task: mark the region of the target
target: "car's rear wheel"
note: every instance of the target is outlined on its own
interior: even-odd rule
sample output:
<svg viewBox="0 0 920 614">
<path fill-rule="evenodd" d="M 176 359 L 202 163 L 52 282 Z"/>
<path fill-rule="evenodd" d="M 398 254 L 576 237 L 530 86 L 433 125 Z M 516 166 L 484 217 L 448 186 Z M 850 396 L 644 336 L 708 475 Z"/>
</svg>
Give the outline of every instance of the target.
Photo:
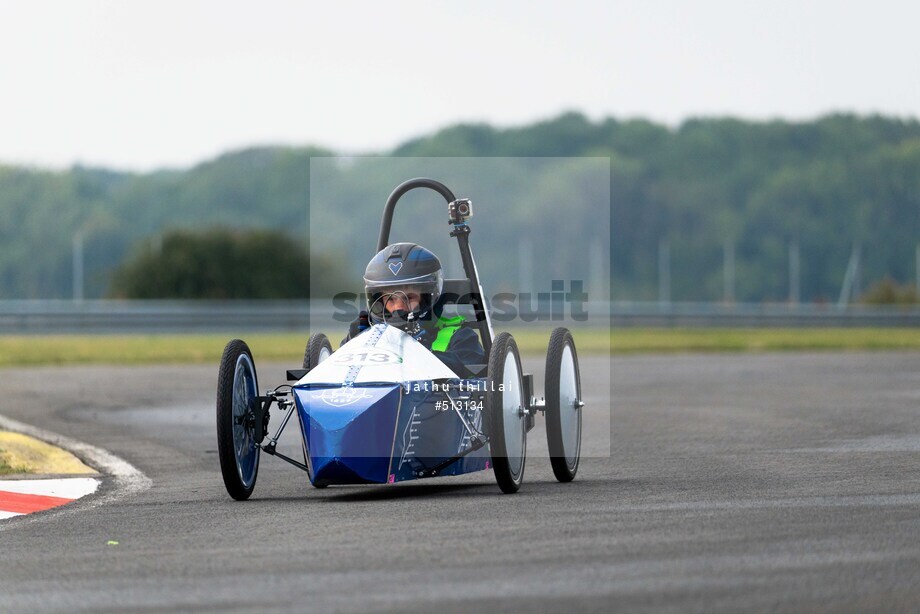
<svg viewBox="0 0 920 614">
<path fill-rule="evenodd" d="M 574 341 L 570 332 L 564 327 L 553 330 L 547 352 L 545 377 L 546 395 L 545 408 L 546 428 L 551 465 L 555 476 L 559 482 L 568 482 L 574 479 L 579 465 L 582 429 L 582 397 L 579 366 Z"/>
<path fill-rule="evenodd" d="M 316 333 L 311 335 L 306 346 L 303 361 L 303 368 L 309 370 L 315 367 L 330 356 L 333 352 L 331 344 L 325 334 L 321 333 Z"/>
<path fill-rule="evenodd" d="M 218 449 L 222 476 L 228 492 L 235 500 L 247 500 L 255 487 L 261 449 L 256 444 L 254 437 L 255 426 L 253 413 L 250 405 L 254 397 L 258 396 L 258 385 L 256 371 L 251 352 L 246 343 L 235 338 L 227 344 L 222 357 L 219 370 L 216 411 L 217 423 Z"/>
<path fill-rule="evenodd" d="M 526 412 L 519 352 L 513 337 L 508 333 L 500 333 L 493 342 L 489 357 L 486 402 L 488 419 L 490 450 L 493 469 L 496 479 L 503 493 L 516 493 L 522 484 L 526 457 Z"/>
</svg>

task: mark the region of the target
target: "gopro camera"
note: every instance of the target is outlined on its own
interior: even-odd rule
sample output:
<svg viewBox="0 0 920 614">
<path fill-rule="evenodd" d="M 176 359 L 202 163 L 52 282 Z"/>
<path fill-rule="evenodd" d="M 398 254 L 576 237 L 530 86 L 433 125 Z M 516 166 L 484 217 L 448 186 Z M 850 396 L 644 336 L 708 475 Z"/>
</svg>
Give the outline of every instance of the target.
<svg viewBox="0 0 920 614">
<path fill-rule="evenodd" d="M 454 224 L 459 224 L 464 222 L 473 215 L 472 204 L 471 199 L 457 199 L 449 204 L 449 223 Z"/>
</svg>

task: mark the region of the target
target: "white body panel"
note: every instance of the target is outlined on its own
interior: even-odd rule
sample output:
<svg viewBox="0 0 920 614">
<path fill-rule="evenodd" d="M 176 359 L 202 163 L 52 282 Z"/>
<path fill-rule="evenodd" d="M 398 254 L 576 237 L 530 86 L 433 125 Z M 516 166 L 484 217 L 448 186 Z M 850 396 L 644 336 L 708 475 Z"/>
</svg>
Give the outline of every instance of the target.
<svg viewBox="0 0 920 614">
<path fill-rule="evenodd" d="M 398 328 L 378 323 L 345 344 L 298 381 L 296 385 L 311 384 L 327 384 L 344 385 L 368 383 L 398 383 L 455 378 L 459 377 L 420 343 Z"/>
</svg>

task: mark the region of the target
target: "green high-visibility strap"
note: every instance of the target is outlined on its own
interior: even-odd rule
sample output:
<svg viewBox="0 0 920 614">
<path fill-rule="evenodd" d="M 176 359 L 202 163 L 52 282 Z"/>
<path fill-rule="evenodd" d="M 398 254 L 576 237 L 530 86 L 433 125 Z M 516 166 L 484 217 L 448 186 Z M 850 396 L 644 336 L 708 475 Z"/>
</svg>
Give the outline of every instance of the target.
<svg viewBox="0 0 920 614">
<path fill-rule="evenodd" d="M 442 352 L 447 351 L 451 339 L 454 334 L 461 327 L 465 320 L 464 316 L 458 316 L 451 318 L 447 318 L 439 317 L 435 326 L 439 329 L 437 335 L 431 347 L 432 351 L 437 351 Z"/>
</svg>

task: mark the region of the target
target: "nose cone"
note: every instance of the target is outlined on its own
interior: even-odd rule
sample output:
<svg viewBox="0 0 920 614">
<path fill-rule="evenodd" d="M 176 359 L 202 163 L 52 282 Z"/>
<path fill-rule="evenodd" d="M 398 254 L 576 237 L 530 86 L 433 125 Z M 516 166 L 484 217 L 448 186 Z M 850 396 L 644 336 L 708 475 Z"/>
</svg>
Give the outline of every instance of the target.
<svg viewBox="0 0 920 614">
<path fill-rule="evenodd" d="M 401 387 L 396 385 L 369 387 L 350 387 L 295 389 L 296 400 L 309 452 L 313 482 L 344 484 L 367 483 L 386 483 L 389 476 L 395 429 L 402 395 Z"/>
</svg>

